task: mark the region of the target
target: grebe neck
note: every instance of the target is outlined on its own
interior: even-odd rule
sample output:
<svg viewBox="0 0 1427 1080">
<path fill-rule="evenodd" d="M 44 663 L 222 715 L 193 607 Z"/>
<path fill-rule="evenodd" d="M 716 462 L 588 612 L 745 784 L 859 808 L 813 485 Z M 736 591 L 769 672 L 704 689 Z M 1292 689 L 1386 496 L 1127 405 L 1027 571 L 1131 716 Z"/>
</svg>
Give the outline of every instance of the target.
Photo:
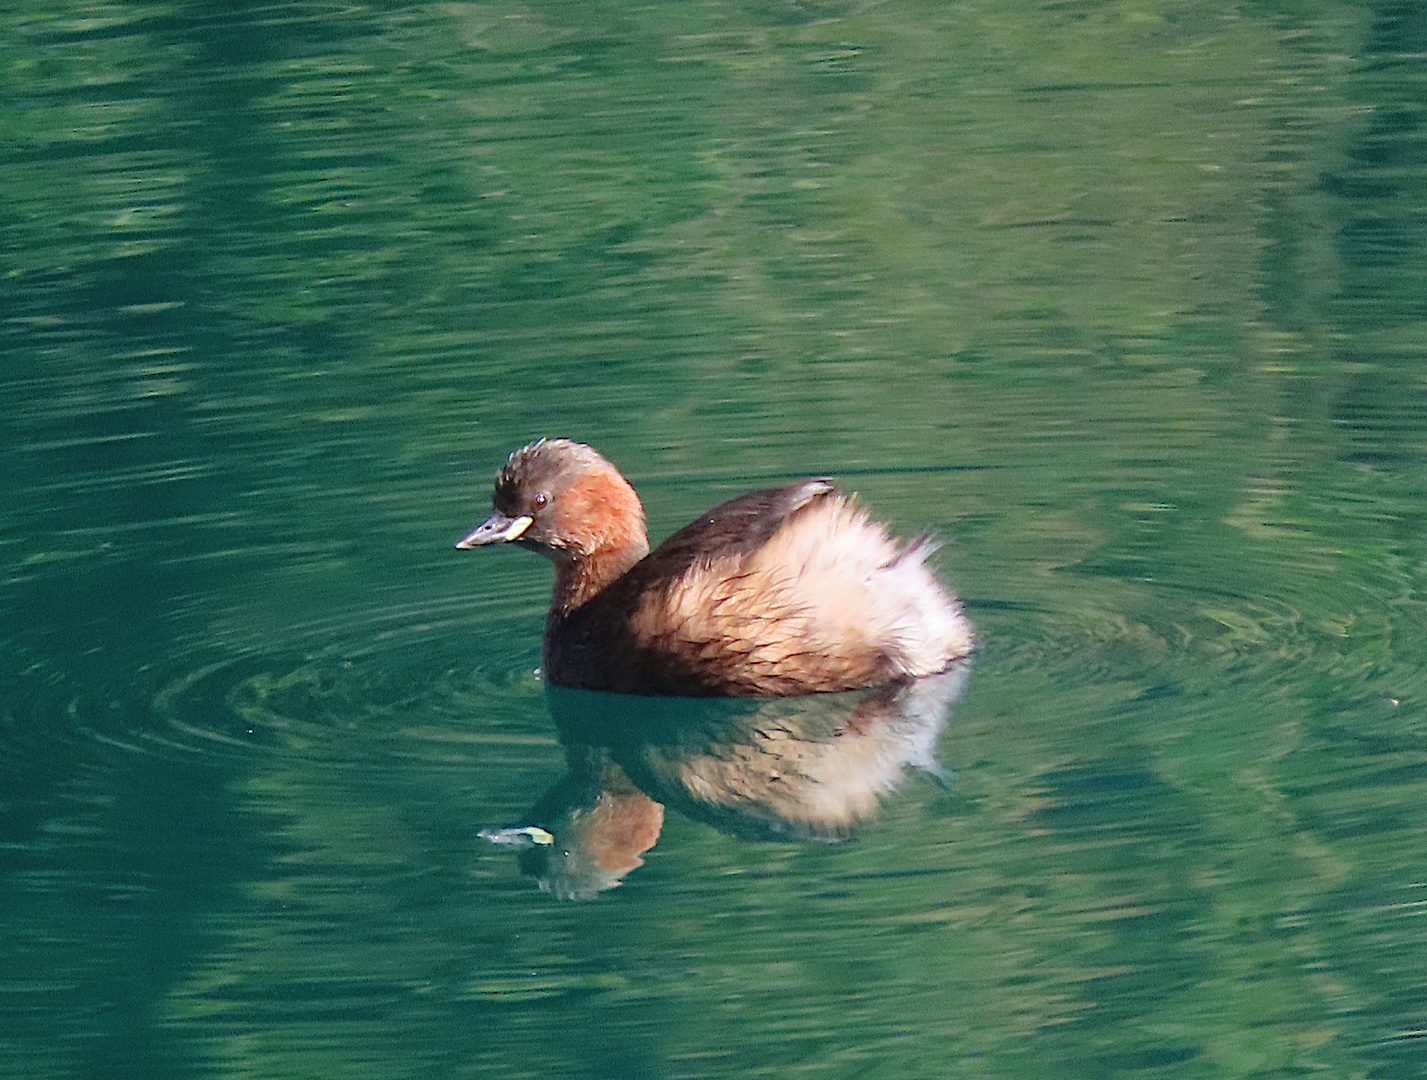
<svg viewBox="0 0 1427 1080">
<path fill-rule="evenodd" d="M 628 571 L 648 554 L 649 548 L 646 538 L 641 534 L 636 540 L 630 537 L 630 542 L 618 548 L 610 548 L 556 562 L 555 567 L 555 581 L 550 612 L 553 618 L 563 618 L 583 605 Z"/>
</svg>

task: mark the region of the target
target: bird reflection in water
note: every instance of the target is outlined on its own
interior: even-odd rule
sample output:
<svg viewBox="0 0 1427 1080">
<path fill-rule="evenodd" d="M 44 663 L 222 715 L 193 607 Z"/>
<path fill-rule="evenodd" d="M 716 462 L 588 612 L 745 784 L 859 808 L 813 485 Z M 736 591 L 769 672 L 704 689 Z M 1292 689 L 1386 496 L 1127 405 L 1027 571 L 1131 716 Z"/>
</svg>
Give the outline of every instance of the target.
<svg viewBox="0 0 1427 1080">
<path fill-rule="evenodd" d="M 549 686 L 546 694 L 566 752 L 567 771 L 517 825 L 480 831 L 482 839 L 518 850 L 520 867 L 546 890 L 561 898 L 587 898 L 618 885 L 658 840 L 666 806 L 729 833 L 746 839 L 837 842 L 850 838 L 857 826 L 875 816 L 882 798 L 896 789 L 909 767 L 946 779 L 934 753 L 951 705 L 966 684 L 968 661 L 959 661 L 940 674 L 850 692 L 761 699 L 645 697 Z"/>
</svg>

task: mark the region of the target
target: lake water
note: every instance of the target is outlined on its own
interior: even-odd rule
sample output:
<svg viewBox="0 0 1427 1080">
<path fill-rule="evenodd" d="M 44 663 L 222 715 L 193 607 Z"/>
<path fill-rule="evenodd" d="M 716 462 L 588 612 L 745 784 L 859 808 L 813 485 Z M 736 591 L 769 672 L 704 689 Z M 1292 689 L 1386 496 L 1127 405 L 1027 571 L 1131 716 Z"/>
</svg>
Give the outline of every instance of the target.
<svg viewBox="0 0 1427 1080">
<path fill-rule="evenodd" d="M 1153 0 L 393 3 L 61 2 L 0 13 L 5 126 L 0 312 L 0 1074 L 17 1077 L 628 1078 L 1427 1078 L 1427 5 L 1396 2 Z M 655 843 L 613 888 L 544 890 L 481 831 L 525 822 L 571 761 L 536 669 L 550 568 L 526 552 L 453 550 L 488 505 L 490 476 L 512 449 L 540 435 L 568 435 L 601 448 L 641 490 L 656 539 L 733 493 L 808 475 L 832 475 L 904 537 L 935 531 L 938 571 L 963 597 L 980 639 L 969 680 L 948 715 L 918 727 L 856 828 L 751 831 L 672 795 Z M 736 721 L 755 747 L 770 729 Z"/>
</svg>

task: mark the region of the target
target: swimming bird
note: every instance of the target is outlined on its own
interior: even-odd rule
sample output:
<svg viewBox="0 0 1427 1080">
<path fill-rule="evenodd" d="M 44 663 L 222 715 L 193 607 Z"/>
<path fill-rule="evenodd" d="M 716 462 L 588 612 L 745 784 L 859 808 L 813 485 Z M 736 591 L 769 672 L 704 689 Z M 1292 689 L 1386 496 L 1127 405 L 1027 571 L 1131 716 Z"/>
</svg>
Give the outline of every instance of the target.
<svg viewBox="0 0 1427 1080">
<path fill-rule="evenodd" d="M 650 551 L 641 500 L 618 469 L 592 447 L 566 439 L 541 439 L 513 452 L 495 477 L 491 515 L 455 546 L 466 550 L 507 542 L 541 553 L 555 565 L 555 582 L 542 645 L 544 677 L 557 686 L 645 695 L 760 697 L 844 691 L 937 674 L 973 651 L 973 627 L 925 562 L 936 546 L 927 535 L 904 545 L 825 478 L 808 479 L 739 496 L 708 511 Z"/>
</svg>

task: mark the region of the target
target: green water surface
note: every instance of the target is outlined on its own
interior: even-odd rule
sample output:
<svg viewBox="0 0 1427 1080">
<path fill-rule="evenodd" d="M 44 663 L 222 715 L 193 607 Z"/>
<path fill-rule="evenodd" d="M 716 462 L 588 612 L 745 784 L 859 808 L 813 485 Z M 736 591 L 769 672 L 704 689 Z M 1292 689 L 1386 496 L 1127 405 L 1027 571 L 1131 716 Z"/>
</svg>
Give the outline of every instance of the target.
<svg viewBox="0 0 1427 1080">
<path fill-rule="evenodd" d="M 20 1078 L 829 1078 L 1421 1078 L 1427 1068 L 1427 5 L 1397 0 L 768 0 L 293 3 L 22 0 L 0 14 L 0 953 L 0 1075 Z M 930 528 L 946 542 L 934 560 L 979 629 L 979 654 L 938 747 L 949 782 L 914 771 L 850 843 L 748 840 L 670 810 L 658 843 L 620 887 L 578 903 L 541 892 L 476 831 L 519 820 L 565 765 L 536 666 L 550 568 L 525 552 L 452 549 L 487 506 L 490 475 L 512 448 L 543 434 L 592 442 L 641 490 L 655 539 L 738 491 L 828 474 L 908 538 Z"/>
</svg>

